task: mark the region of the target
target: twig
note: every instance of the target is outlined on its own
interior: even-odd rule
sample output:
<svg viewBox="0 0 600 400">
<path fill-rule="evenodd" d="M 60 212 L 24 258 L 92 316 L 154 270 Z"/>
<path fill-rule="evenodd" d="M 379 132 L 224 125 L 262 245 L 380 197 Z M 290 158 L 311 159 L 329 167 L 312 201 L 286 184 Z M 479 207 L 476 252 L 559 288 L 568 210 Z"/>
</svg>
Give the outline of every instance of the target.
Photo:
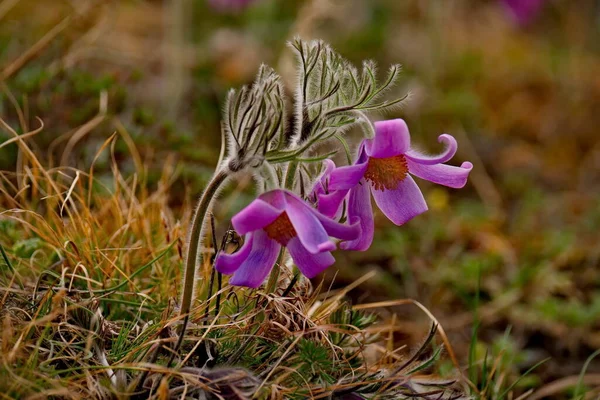
<svg viewBox="0 0 600 400">
<path fill-rule="evenodd" d="M 70 15 L 66 17 L 49 31 L 37 42 L 6 67 L 0 73 L 0 83 L 13 75 L 23 67 L 28 62 L 36 56 L 58 36 L 63 31 L 71 24 L 73 17 Z"/>
</svg>

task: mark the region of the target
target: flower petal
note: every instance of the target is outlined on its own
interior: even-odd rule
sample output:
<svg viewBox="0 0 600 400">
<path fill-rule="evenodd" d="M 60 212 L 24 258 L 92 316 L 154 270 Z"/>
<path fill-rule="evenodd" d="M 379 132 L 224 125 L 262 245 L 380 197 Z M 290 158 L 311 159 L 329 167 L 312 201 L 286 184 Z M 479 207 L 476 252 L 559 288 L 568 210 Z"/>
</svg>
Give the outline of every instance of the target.
<svg viewBox="0 0 600 400">
<path fill-rule="evenodd" d="M 405 154 L 408 159 L 420 164 L 429 165 L 433 165 L 447 162 L 454 156 L 457 150 L 458 145 L 456 139 L 452 136 L 447 134 L 443 134 L 438 137 L 438 142 L 442 143 L 442 142 L 446 145 L 445 149 L 442 154 L 436 155 L 426 155 L 418 151 L 413 149 L 409 149 Z"/>
<path fill-rule="evenodd" d="M 414 217 L 428 210 L 427 205 L 421 192 L 414 180 L 408 174 L 405 179 L 400 182 L 397 189 L 391 190 L 372 190 L 373 197 L 381 210 L 391 221 L 397 225 L 402 225 Z"/>
<path fill-rule="evenodd" d="M 319 212 L 330 218 L 335 218 L 339 212 L 342 203 L 351 188 L 355 186 L 362 178 L 367 168 L 366 161 L 353 165 L 336 168 L 334 163 L 330 160 L 325 160 L 326 168 L 325 172 L 315 185 L 312 193 L 314 197 L 312 197 L 317 204 L 317 208 Z M 364 150 L 359 151 L 364 153 Z"/>
<path fill-rule="evenodd" d="M 244 243 L 240 249 L 234 253 L 230 254 L 221 251 L 217 255 L 215 262 L 215 269 L 219 272 L 225 274 L 233 274 L 248 257 L 253 247 L 253 239 L 255 232 L 245 234 Z"/>
<path fill-rule="evenodd" d="M 331 160 L 330 159 L 326 159 L 322 162 L 325 164 L 325 169 L 322 175 L 322 177 L 326 177 L 330 175 L 331 173 L 336 167 L 335 163 Z"/>
<path fill-rule="evenodd" d="M 461 166 L 459 167 L 442 164 L 432 165 L 425 165 L 417 163 L 411 160 L 408 160 L 409 172 L 420 178 L 427 180 L 431 182 L 454 188 L 461 188 L 465 186 L 470 172 L 474 166 L 469 162 L 463 162 Z"/>
<path fill-rule="evenodd" d="M 329 236 L 344 240 L 354 240 L 358 239 L 361 233 L 361 229 L 359 221 L 357 220 L 351 225 L 347 224 L 339 223 L 333 219 L 313 210 L 311 210 L 315 215 Z"/>
<path fill-rule="evenodd" d="M 281 213 L 285 209 L 286 203 L 286 199 L 285 201 L 287 191 L 282 189 L 275 189 L 261 194 L 258 198 L 264 201 L 277 209 L 281 210 Z"/>
<path fill-rule="evenodd" d="M 357 158 L 354 164 L 358 164 L 367 163 L 369 158 L 366 152 L 366 144 L 367 140 L 365 139 L 366 140 L 362 140 L 357 150 Z"/>
<path fill-rule="evenodd" d="M 295 237 L 288 242 L 287 248 L 292 258 L 299 269 L 306 277 L 311 278 L 315 277 L 317 275 L 335 262 L 334 258 L 330 252 L 323 252 L 315 254 L 311 254 L 302 244 L 299 238 Z"/>
<path fill-rule="evenodd" d="M 231 222 L 234 228 L 240 235 L 244 235 L 249 232 L 262 229 L 263 228 L 275 220 L 283 211 L 283 209 L 278 209 L 260 198 L 253 201 L 232 218 Z"/>
<path fill-rule="evenodd" d="M 332 190 L 329 188 L 331 172 L 335 170 L 335 165 L 333 161 L 327 159 L 324 160 L 325 170 L 321 176 L 316 181 L 311 192 L 310 200 L 315 204 L 317 209 L 322 213 L 333 218 L 338 212 L 347 192 Z"/>
<path fill-rule="evenodd" d="M 357 239 L 340 243 L 340 248 L 347 250 L 353 250 L 364 251 L 368 249 L 373 241 L 374 231 L 374 224 L 373 213 L 371 203 L 370 190 L 370 186 L 364 179 L 350 191 L 348 206 L 348 219 L 352 224 L 359 223 L 361 230 L 361 234 Z"/>
<path fill-rule="evenodd" d="M 319 212 L 326 216 L 331 218 L 335 218 L 342 204 L 342 203 L 349 191 L 347 190 L 337 190 L 333 192 L 328 194 L 321 194 L 317 196 L 318 201 L 317 208 Z"/>
<path fill-rule="evenodd" d="M 327 159 L 323 161 L 325 168 L 323 172 L 315 182 L 314 186 L 311 192 L 312 196 L 317 196 L 324 193 L 327 193 L 329 177 L 331 173 L 335 168 L 335 164 L 331 159 Z"/>
<path fill-rule="evenodd" d="M 253 233 L 252 248 L 248 256 L 233 275 L 229 282 L 231 285 L 242 286 L 253 288 L 257 288 L 263 283 L 276 261 L 281 247 L 278 243 L 267 236 L 266 232 L 260 230 Z"/>
<path fill-rule="evenodd" d="M 330 173 L 328 189 L 329 191 L 350 189 L 358 184 L 358 183 L 363 177 L 366 171 L 368 164 L 365 162 L 363 163 L 336 168 Z"/>
<path fill-rule="evenodd" d="M 366 146 L 366 151 L 368 156 L 378 158 L 387 158 L 403 154 L 410 148 L 410 136 L 408 128 L 404 120 L 400 119 L 381 121 L 374 123 L 376 133 L 374 139 L 365 140 Z"/>
<path fill-rule="evenodd" d="M 335 244 L 329 238 L 327 233 L 315 215 L 314 209 L 290 192 L 286 192 L 286 199 L 287 203 L 286 212 L 303 246 L 310 252 L 314 254 L 325 251 L 329 251 L 335 249 Z"/>
</svg>

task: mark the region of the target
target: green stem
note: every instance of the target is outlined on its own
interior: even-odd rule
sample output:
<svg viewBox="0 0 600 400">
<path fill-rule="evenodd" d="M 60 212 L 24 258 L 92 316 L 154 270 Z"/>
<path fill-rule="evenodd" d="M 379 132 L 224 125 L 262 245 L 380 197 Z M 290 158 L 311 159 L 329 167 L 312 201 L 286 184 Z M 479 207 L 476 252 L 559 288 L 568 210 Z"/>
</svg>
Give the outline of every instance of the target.
<svg viewBox="0 0 600 400">
<path fill-rule="evenodd" d="M 214 282 L 216 274 L 216 271 L 213 266 L 213 268 L 211 268 L 211 275 L 210 275 L 208 291 L 207 297 L 206 308 L 203 317 L 208 317 L 209 313 L 210 306 L 211 300 L 213 294 L 213 290 Z"/>
<path fill-rule="evenodd" d="M 270 273 L 268 282 L 267 283 L 267 293 L 273 293 L 277 290 L 277 286 L 281 268 L 280 266 L 284 259 L 285 253 L 285 249 L 283 246 L 280 250 L 277 260 Z"/>
<path fill-rule="evenodd" d="M 200 240 L 203 230 L 207 213 L 218 189 L 225 181 L 229 174 L 223 170 L 216 173 L 208 184 L 200 199 L 194 215 L 190 231 L 185 268 L 180 316 L 187 315 L 190 311 L 195 283 L 196 268 L 198 259 L 198 250 L 200 246 Z M 181 334 L 183 335 L 185 330 L 185 325 Z"/>
<path fill-rule="evenodd" d="M 295 177 L 298 167 L 298 162 L 296 161 L 291 161 L 288 166 L 284 184 L 286 189 L 294 190 L 293 189 L 295 181 Z"/>
<path fill-rule="evenodd" d="M 207 296 L 206 306 L 206 310 L 203 317 L 204 318 L 208 317 L 209 313 L 210 304 L 212 296 L 213 286 L 216 271 L 214 267 L 214 263 L 218 252 L 218 248 L 216 236 L 216 232 L 214 215 L 211 211 L 210 215 L 212 243 L 214 252 L 211 258 L 211 272 Z"/>
<path fill-rule="evenodd" d="M 293 277 L 287 288 L 284 291 L 281 296 L 282 297 L 286 297 L 290 292 L 293 288 L 294 286 L 297 282 L 300 277 L 300 271 L 296 268 L 298 267 L 294 267 L 294 272 Z"/>
<path fill-rule="evenodd" d="M 217 287 L 217 293 L 215 311 L 215 319 L 218 315 L 220 310 L 221 297 L 222 283 L 222 274 L 218 272 L 217 273 L 217 282 L 218 280 Z"/>
</svg>

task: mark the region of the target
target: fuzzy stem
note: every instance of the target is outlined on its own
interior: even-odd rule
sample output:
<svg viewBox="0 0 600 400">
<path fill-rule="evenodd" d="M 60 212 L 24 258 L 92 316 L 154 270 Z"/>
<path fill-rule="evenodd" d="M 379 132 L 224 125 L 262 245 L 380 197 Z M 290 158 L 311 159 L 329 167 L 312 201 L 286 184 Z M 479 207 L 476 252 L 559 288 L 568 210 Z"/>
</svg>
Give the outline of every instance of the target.
<svg viewBox="0 0 600 400">
<path fill-rule="evenodd" d="M 185 267 L 182 301 L 181 303 L 180 316 L 187 315 L 190 311 L 195 283 L 196 268 L 198 259 L 198 251 L 200 244 L 200 240 L 204 226 L 204 222 L 212 201 L 219 188 L 225 181 L 229 174 L 225 170 L 221 170 L 213 176 L 202 195 L 195 211 L 190 231 Z M 181 334 L 185 334 L 185 325 Z"/>
<path fill-rule="evenodd" d="M 360 122 L 364 127 L 365 137 L 368 139 L 373 139 L 375 136 L 375 132 L 373 124 L 370 121 L 364 112 L 355 109 L 355 113 L 358 114 L 359 118 L 360 118 Z"/>
<path fill-rule="evenodd" d="M 291 161 L 288 166 L 284 184 L 286 189 L 293 190 L 295 182 L 296 173 L 298 168 L 298 161 Z"/>
</svg>

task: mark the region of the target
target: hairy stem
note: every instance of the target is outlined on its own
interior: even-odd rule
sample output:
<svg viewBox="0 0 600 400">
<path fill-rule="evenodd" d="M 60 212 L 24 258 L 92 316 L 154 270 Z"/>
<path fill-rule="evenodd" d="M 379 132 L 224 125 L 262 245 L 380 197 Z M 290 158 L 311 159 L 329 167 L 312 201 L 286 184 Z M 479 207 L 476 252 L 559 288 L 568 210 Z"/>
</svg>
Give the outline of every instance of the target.
<svg viewBox="0 0 600 400">
<path fill-rule="evenodd" d="M 284 184 L 286 189 L 293 190 L 294 188 L 296 174 L 298 167 L 298 162 L 296 161 L 291 161 L 288 165 L 287 174 L 286 172 L 285 180 Z"/>
<path fill-rule="evenodd" d="M 205 223 L 206 216 L 209 210 L 212 201 L 218 189 L 225 181 L 228 176 L 227 172 L 221 170 L 213 176 L 202 195 L 195 211 L 190 231 L 185 267 L 182 301 L 181 303 L 180 316 L 187 315 L 190 311 L 195 283 L 196 268 L 198 259 L 198 250 L 200 246 L 200 241 Z M 183 328 L 182 335 L 184 334 L 185 326 Z"/>
</svg>

